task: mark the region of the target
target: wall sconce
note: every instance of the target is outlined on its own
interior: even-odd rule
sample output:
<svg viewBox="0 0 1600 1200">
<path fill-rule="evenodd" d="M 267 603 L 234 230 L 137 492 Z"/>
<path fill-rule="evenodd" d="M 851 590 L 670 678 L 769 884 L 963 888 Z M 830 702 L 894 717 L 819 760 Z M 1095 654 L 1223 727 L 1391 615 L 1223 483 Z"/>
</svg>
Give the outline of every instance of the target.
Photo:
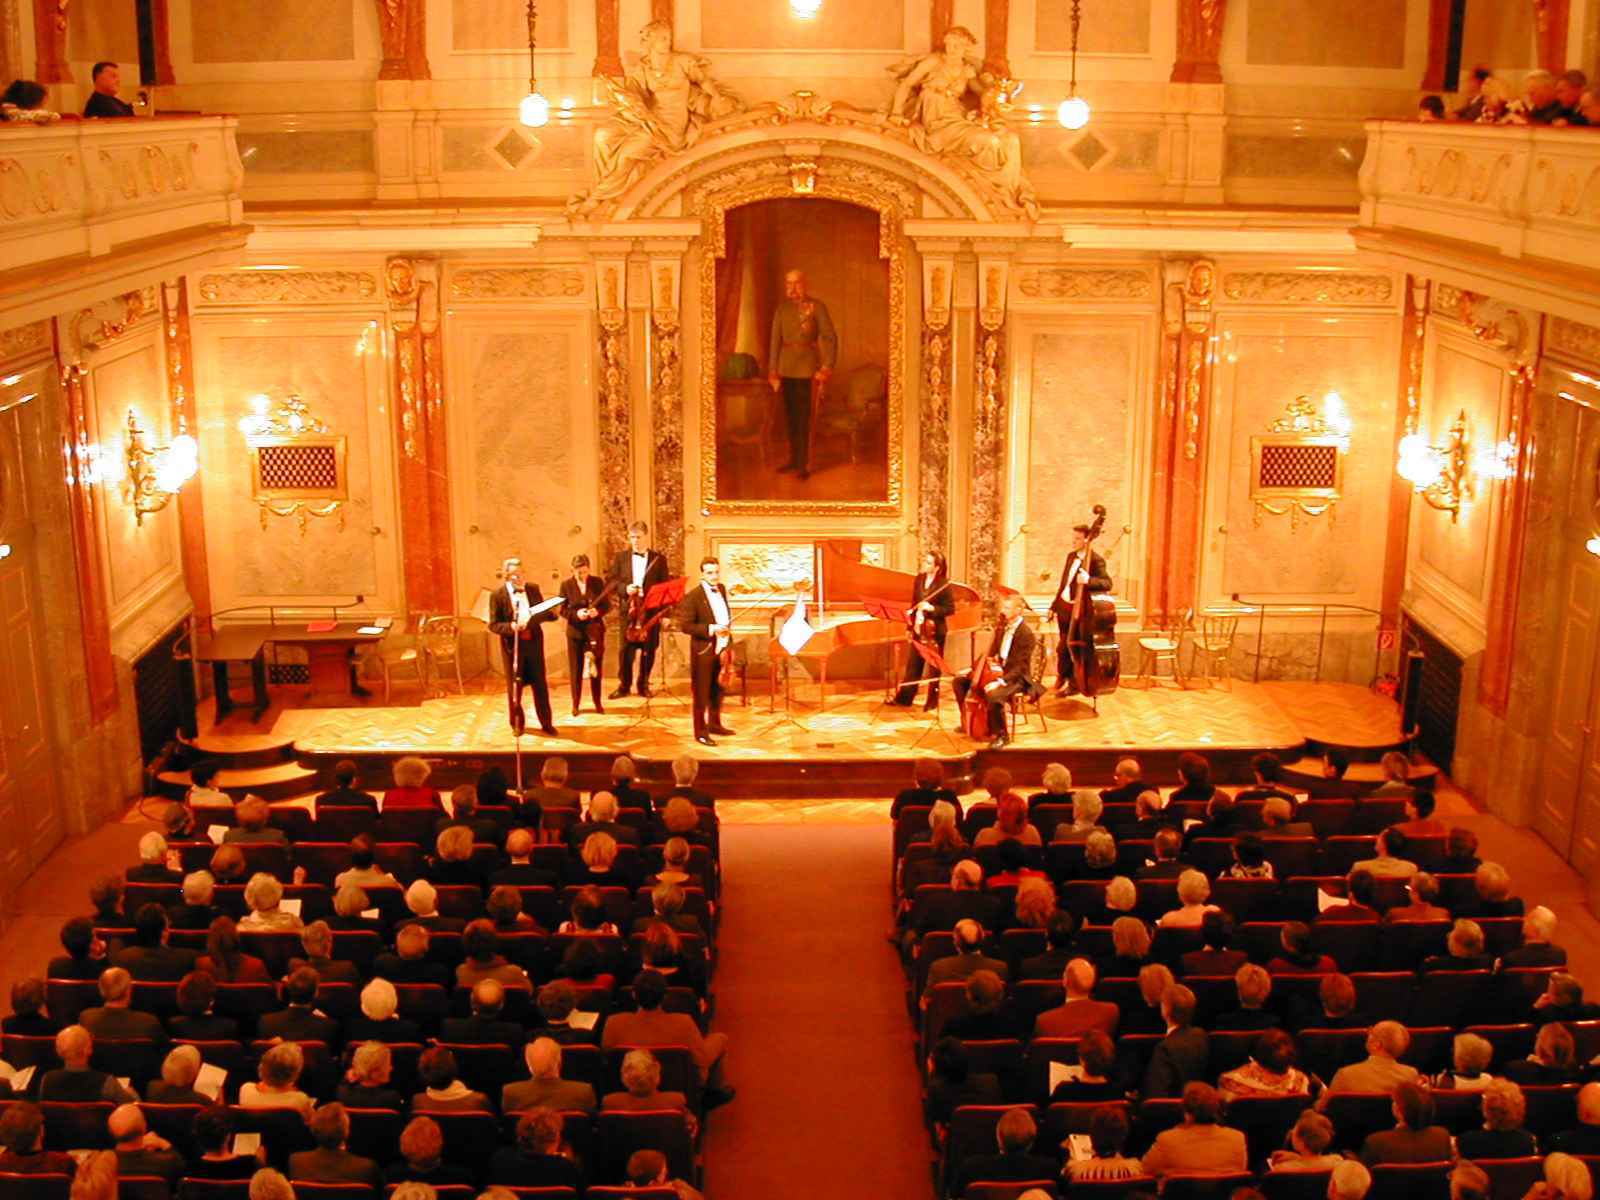
<svg viewBox="0 0 1600 1200">
<path fill-rule="evenodd" d="M 1398 449 L 1397 472 L 1430 507 L 1450 513 L 1452 524 L 1457 523 L 1462 505 L 1476 496 L 1476 479 L 1509 479 L 1515 472 L 1516 444 L 1504 439 L 1487 452 L 1472 455 L 1472 434 L 1463 408 L 1448 428 L 1443 445 L 1431 445 L 1423 433 L 1413 430 L 1401 439 Z"/>
<path fill-rule="evenodd" d="M 179 433 L 167 447 L 151 446 L 148 441 L 149 435 L 139 424 L 135 412 L 129 409 L 125 453 L 126 472 L 123 478 L 125 500 L 134 508 L 136 524 L 142 526 L 144 515 L 165 509 L 173 496 L 197 473 L 198 443 L 188 434 L 181 416 L 179 420 Z"/>
</svg>

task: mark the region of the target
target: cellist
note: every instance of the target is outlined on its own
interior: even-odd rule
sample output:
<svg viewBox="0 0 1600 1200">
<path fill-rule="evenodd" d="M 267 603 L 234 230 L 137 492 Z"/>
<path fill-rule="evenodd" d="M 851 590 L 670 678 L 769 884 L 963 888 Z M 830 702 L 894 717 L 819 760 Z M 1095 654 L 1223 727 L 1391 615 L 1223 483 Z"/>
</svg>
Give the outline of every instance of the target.
<svg viewBox="0 0 1600 1200">
<path fill-rule="evenodd" d="M 950 588 L 945 556 L 937 551 L 929 550 L 922 557 L 922 569 L 914 579 L 912 603 L 906 614 L 911 639 L 933 647 L 942 655 L 945 648 L 948 618 L 955 612 L 954 594 Z M 925 673 L 931 677 L 925 707 L 928 711 L 937 708 L 939 700 L 938 672 L 913 646 L 907 645 L 908 657 L 901 686 L 892 703 L 907 707 L 914 703 L 919 680 Z"/>
<path fill-rule="evenodd" d="M 1059 636 L 1057 652 L 1057 677 L 1054 690 L 1057 695 L 1076 691 L 1075 676 L 1075 661 L 1072 648 L 1074 633 L 1072 626 L 1081 589 L 1091 592 L 1110 592 L 1112 584 L 1104 558 L 1093 550 L 1091 527 L 1085 523 L 1073 528 L 1073 543 L 1063 568 L 1057 593 L 1049 609 L 1057 621 Z"/>
<path fill-rule="evenodd" d="M 1020 594 L 1012 592 L 1005 595 L 1001 602 L 1001 619 L 995 629 L 986 659 L 991 665 L 987 674 L 992 675 L 983 685 L 983 700 L 988 706 L 988 728 L 992 735 L 991 749 L 999 749 L 1008 742 L 1005 707 L 1010 697 L 1033 687 L 1029 674 L 1036 642 L 1036 634 L 1025 622 L 1026 602 Z M 953 682 L 958 702 L 964 704 L 973 685 L 971 678 L 960 678 Z M 974 676 L 985 674 L 975 667 Z"/>
</svg>

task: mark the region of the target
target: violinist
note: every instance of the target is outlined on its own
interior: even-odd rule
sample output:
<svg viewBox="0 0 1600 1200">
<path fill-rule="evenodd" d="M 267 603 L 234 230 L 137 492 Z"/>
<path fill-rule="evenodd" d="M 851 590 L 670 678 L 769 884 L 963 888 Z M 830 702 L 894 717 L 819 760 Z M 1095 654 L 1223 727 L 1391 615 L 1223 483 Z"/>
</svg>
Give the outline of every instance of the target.
<svg viewBox="0 0 1600 1200">
<path fill-rule="evenodd" d="M 987 657 L 993 661 L 998 675 L 984 686 L 983 699 L 989 705 L 988 728 L 995 733 L 990 747 L 997 750 L 1008 742 L 1005 709 L 1009 697 L 1034 688 L 1029 672 L 1038 635 L 1025 622 L 1026 602 L 1020 594 L 1008 593 L 1001 602 L 1001 618 L 995 629 Z M 954 683 L 958 703 L 964 703 L 971 686 L 971 679 L 957 678 Z"/>
<path fill-rule="evenodd" d="M 905 612 L 911 639 L 934 648 L 942 655 L 945 647 L 948 618 L 955 612 L 955 600 L 949 582 L 946 560 L 941 553 L 931 550 L 923 554 L 921 571 L 914 577 L 912 606 Z M 928 710 L 937 708 L 939 700 L 938 670 L 912 646 L 908 646 L 908 655 L 902 685 L 892 703 L 907 707 L 914 703 L 919 681 L 925 673 L 931 678 L 924 708 Z"/>
<path fill-rule="evenodd" d="M 1056 694 L 1077 690 L 1074 680 L 1075 666 L 1072 623 L 1081 591 L 1096 592 L 1111 591 L 1112 584 L 1104 558 L 1093 550 L 1091 528 L 1087 523 L 1074 526 L 1072 548 L 1067 557 L 1050 611 L 1055 615 L 1060 635 L 1058 644 Z"/>
<path fill-rule="evenodd" d="M 722 683 L 721 672 L 723 655 L 731 651 L 733 622 L 727 594 L 720 582 L 720 563 L 715 557 L 707 557 L 700 562 L 701 584 L 686 595 L 682 603 L 682 628 L 690 635 L 694 733 L 696 741 L 702 745 L 714 746 L 710 734 L 731 735 L 734 731 L 724 726 L 721 720 Z"/>
<path fill-rule="evenodd" d="M 588 555 L 580 554 L 572 559 L 573 575 L 561 583 L 560 590 L 562 601 L 561 612 L 567 623 L 567 643 L 572 692 L 572 714 L 575 718 L 580 713 L 583 681 L 588 678 L 595 710 L 602 714 L 601 691 L 605 633 L 604 618 L 610 607 L 610 602 L 606 597 L 609 589 L 591 572 Z"/>
<path fill-rule="evenodd" d="M 514 557 L 503 560 L 501 575 L 504 583 L 491 592 L 489 630 L 500 637 L 506 671 L 510 720 L 514 734 L 520 738 L 526 722 L 521 700 L 523 688 L 532 686 L 536 712 L 542 732 L 548 736 L 555 736 L 545 671 L 542 624 L 556 619 L 553 610 L 535 614 L 531 610 L 544 602 L 538 585 L 525 581 L 521 561 Z"/>
<path fill-rule="evenodd" d="M 649 681 L 660 642 L 660 623 L 648 621 L 654 614 L 643 608 L 645 596 L 651 588 L 666 581 L 669 575 L 667 559 L 662 552 L 648 547 L 648 527 L 644 522 L 635 520 L 628 528 L 628 548 L 615 556 L 608 579 L 624 597 L 627 613 L 626 626 L 648 626 L 643 641 L 635 641 L 624 633 L 619 654 L 620 667 L 618 685 L 608 698 L 617 699 L 628 695 L 634 684 L 634 666 L 637 659 L 637 692 L 642 698 L 650 695 Z"/>
</svg>

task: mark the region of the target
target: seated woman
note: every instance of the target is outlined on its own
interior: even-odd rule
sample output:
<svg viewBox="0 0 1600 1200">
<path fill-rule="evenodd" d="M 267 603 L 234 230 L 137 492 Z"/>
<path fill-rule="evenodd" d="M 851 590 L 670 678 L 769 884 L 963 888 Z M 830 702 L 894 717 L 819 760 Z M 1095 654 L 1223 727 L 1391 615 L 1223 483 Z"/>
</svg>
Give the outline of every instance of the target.
<svg viewBox="0 0 1600 1200">
<path fill-rule="evenodd" d="M 597 887 L 585 886 L 575 893 L 571 902 L 570 917 L 559 926 L 557 932 L 563 934 L 578 934 L 620 936 L 617 927 L 608 920 L 604 902 Z"/>
<path fill-rule="evenodd" d="M 1442 971 L 1487 970 L 1493 968 L 1493 957 L 1484 952 L 1485 939 L 1482 929 L 1475 921 L 1462 919 L 1455 922 L 1447 938 L 1447 954 L 1429 956 L 1421 963 L 1419 970 L 1423 973 Z"/>
<path fill-rule="evenodd" d="M 664 1092 L 660 1091 L 661 1069 L 659 1061 L 648 1049 L 633 1049 L 624 1056 L 620 1074 L 625 1091 L 608 1093 L 601 1100 L 602 1111 L 649 1111 L 673 1109 L 683 1110 L 692 1134 L 698 1124 L 687 1108 L 687 1099 L 683 1092 Z"/>
<path fill-rule="evenodd" d="M 1231 976 L 1249 960 L 1245 951 L 1230 948 L 1236 929 L 1232 917 L 1226 912 L 1206 914 L 1201 926 L 1203 949 L 1185 952 L 1180 958 L 1181 973 L 1186 976 Z"/>
<path fill-rule="evenodd" d="M 406 809 L 419 809 L 443 811 L 442 800 L 437 790 L 426 785 L 432 769 L 424 759 L 414 756 L 404 756 L 396 761 L 393 768 L 394 786 L 384 793 L 380 808 L 382 812 Z"/>
<path fill-rule="evenodd" d="M 1087 1159 L 1068 1158 L 1062 1174 L 1069 1183 L 1106 1182 L 1133 1178 L 1144 1174 L 1144 1169 L 1139 1159 L 1127 1157 L 1123 1154 L 1130 1130 L 1124 1107 L 1108 1104 L 1095 1110 L 1091 1116 L 1089 1136 L 1093 1156 Z M 1102 1039 L 1104 1034 L 1094 1034 Z"/>
<path fill-rule="evenodd" d="M 191 1126 L 192 1139 L 198 1154 L 189 1156 L 184 1173 L 185 1177 L 211 1181 L 248 1181 L 265 1161 L 265 1144 L 260 1147 L 257 1154 L 237 1155 L 232 1152 L 231 1139 L 234 1129 L 231 1114 L 226 1107 L 219 1104 L 208 1107 L 196 1116 Z"/>
<path fill-rule="evenodd" d="M 1336 971 L 1322 975 L 1315 1006 L 1305 1002 L 1290 1009 L 1295 1029 L 1343 1029 L 1366 1028 L 1369 1023 L 1356 1012 L 1357 995 L 1355 985 L 1350 976 Z"/>
<path fill-rule="evenodd" d="M 1419 870 L 1411 876 L 1408 885 L 1408 900 L 1406 904 L 1393 906 L 1386 911 L 1383 919 L 1387 922 L 1435 922 L 1449 920 L 1451 915 L 1448 910 L 1436 904 L 1440 893 L 1440 884 L 1433 874 Z"/>
<path fill-rule="evenodd" d="M 1461 1157 L 1475 1160 L 1526 1157 L 1538 1154 L 1537 1138 L 1523 1127 L 1526 1116 L 1526 1101 L 1521 1088 L 1514 1081 L 1501 1079 L 1491 1081 L 1483 1091 L 1481 1101 L 1484 1125 L 1481 1129 L 1464 1131 L 1457 1137 L 1457 1151 Z"/>
<path fill-rule="evenodd" d="M 1525 1085 L 1563 1084 L 1579 1082 L 1583 1074 L 1581 1066 L 1575 1060 L 1576 1055 L 1574 1037 L 1565 1025 L 1553 1022 L 1541 1026 L 1536 1036 L 1534 1051 L 1527 1059 L 1507 1062 L 1503 1069 L 1504 1077 Z"/>
<path fill-rule="evenodd" d="M 1479 844 L 1475 832 L 1463 827 L 1452 827 L 1446 836 L 1445 856 L 1438 869 L 1438 874 L 1474 874 L 1481 863 L 1478 853 Z"/>
<path fill-rule="evenodd" d="M 1508 872 L 1500 864 L 1486 861 L 1480 864 L 1474 872 L 1474 892 L 1460 908 L 1457 916 L 1476 917 L 1523 916 L 1525 904 L 1520 897 L 1511 896 L 1511 881 Z"/>
<path fill-rule="evenodd" d="M 1437 1090 L 1483 1091 L 1493 1081 L 1487 1070 L 1493 1057 L 1493 1045 L 1485 1039 L 1472 1033 L 1459 1033 L 1453 1038 L 1452 1055 L 1453 1068 L 1442 1072 L 1430 1081 L 1431 1086 Z"/>
<path fill-rule="evenodd" d="M 695 887 L 704 889 L 706 883 L 700 872 L 688 870 L 691 854 L 691 848 L 687 840 L 681 837 L 672 837 L 663 845 L 663 867 L 645 881 L 647 886 L 653 886 L 658 883 L 672 883 L 682 887 Z"/>
<path fill-rule="evenodd" d="M 486 979 L 493 979 L 508 987 L 531 989 L 531 984 L 525 969 L 510 962 L 500 953 L 498 935 L 492 923 L 486 919 L 480 918 L 468 923 L 462 938 L 463 961 L 456 967 L 456 986 L 469 988 Z"/>
<path fill-rule="evenodd" d="M 1337 963 L 1329 956 L 1320 953 L 1314 947 L 1311 927 L 1303 922 L 1292 921 L 1286 923 L 1280 933 L 1280 953 L 1268 961 L 1267 968 L 1270 975 L 1301 974 L 1327 974 L 1338 971 Z"/>
<path fill-rule="evenodd" d="M 1214 1021 L 1214 1029 L 1233 1031 L 1264 1030 L 1279 1027 L 1279 1016 L 1264 1007 L 1272 989 L 1271 975 L 1259 965 L 1247 963 L 1236 970 L 1234 978 L 1240 1008 L 1217 1015 Z"/>
<path fill-rule="evenodd" d="M 1269 1158 L 1269 1170 L 1273 1172 L 1329 1172 L 1343 1160 L 1343 1155 L 1328 1153 L 1334 1134 L 1334 1128 L 1329 1118 L 1313 1109 L 1306 1109 L 1299 1116 L 1289 1135 L 1290 1149 L 1274 1150 Z"/>
<path fill-rule="evenodd" d="M 1103 829 L 1094 829 L 1086 836 L 1084 844 L 1084 865 L 1080 878 L 1113 880 L 1117 873 L 1117 846 L 1111 834 Z"/>
<path fill-rule="evenodd" d="M 692 990 L 703 1002 L 708 984 L 706 966 L 703 956 L 686 950 L 678 933 L 665 923 L 657 921 L 648 926 L 643 935 L 641 950 L 641 968 L 655 970 L 665 976 L 669 986 L 686 987 Z"/>
<path fill-rule="evenodd" d="M 1255 1043 L 1253 1055 L 1245 1065 L 1222 1074 L 1217 1087 L 1226 1096 L 1267 1096 L 1278 1097 L 1311 1094 L 1311 1077 L 1296 1067 L 1296 1048 L 1293 1038 L 1281 1029 L 1272 1028 L 1264 1031 Z"/>
<path fill-rule="evenodd" d="M 1261 879 L 1270 880 L 1275 878 L 1273 866 L 1266 858 L 1266 847 L 1260 835 L 1255 833 L 1245 833 L 1235 839 L 1233 848 L 1234 862 L 1224 873 L 1226 877 L 1237 879 Z"/>
<path fill-rule="evenodd" d="M 442 1132 L 437 1122 L 425 1115 L 411 1118 L 401 1133 L 398 1146 L 403 1161 L 387 1166 L 383 1180 L 389 1186 L 409 1182 L 425 1184 L 433 1188 L 455 1185 L 470 1185 L 476 1181 L 473 1172 L 463 1167 L 447 1164 L 443 1161 L 444 1141 Z"/>
<path fill-rule="evenodd" d="M 58 1024 L 46 1011 L 46 986 L 43 978 L 34 976 L 17 980 L 11 987 L 11 1013 L 0 1022 L 0 1031 L 7 1035 L 37 1037 L 54 1036 L 59 1030 Z"/>
<path fill-rule="evenodd" d="M 210 1105 L 213 1101 L 195 1090 L 194 1085 L 201 1069 L 202 1061 L 200 1050 L 192 1045 L 182 1045 L 172 1049 L 163 1061 L 160 1080 L 152 1081 L 146 1088 L 145 1100 L 149 1103 Z"/>
<path fill-rule="evenodd" d="M 296 1042 L 284 1042 L 274 1046 L 263 1055 L 258 1063 L 258 1081 L 245 1083 L 240 1090 L 238 1104 L 241 1108 L 264 1109 L 294 1109 L 309 1119 L 314 1103 L 311 1097 L 299 1088 L 299 1080 L 304 1068 L 303 1052 Z"/>
<path fill-rule="evenodd" d="M 1163 914 L 1158 923 L 1159 927 L 1199 929 L 1207 912 L 1220 911 L 1216 906 L 1207 903 L 1210 893 L 1210 883 L 1204 874 L 1197 870 L 1186 870 L 1179 877 L 1177 891 L 1180 907 Z"/>
<path fill-rule="evenodd" d="M 485 1094 L 473 1090 L 460 1080 L 456 1058 L 450 1050 L 434 1045 L 421 1055 L 418 1065 L 419 1078 L 425 1086 L 423 1091 L 412 1098 L 411 1107 L 412 1113 L 440 1112 L 447 1113 L 470 1112 L 494 1112 L 493 1108 Z"/>
<path fill-rule="evenodd" d="M 611 834 L 601 831 L 589 834 L 583 842 L 577 863 L 569 863 L 568 884 L 579 886 L 635 888 L 638 880 L 619 859 L 618 843 Z"/>
<path fill-rule="evenodd" d="M 999 843 L 993 850 L 995 870 L 985 881 L 985 888 L 991 890 L 1015 890 L 1024 878 L 1049 879 L 1045 872 L 1028 867 L 1028 850 L 1018 841 L 1009 839 Z"/>
<path fill-rule="evenodd" d="M 1096 902 L 1083 910 L 1083 920 L 1085 924 L 1101 926 L 1114 926 L 1118 919 L 1131 916 L 1138 903 L 1137 888 L 1133 880 L 1126 876 L 1118 875 L 1111 878 Z"/>
<path fill-rule="evenodd" d="M 908 898 L 914 896 L 917 888 L 924 884 L 948 883 L 955 864 L 970 856 L 970 849 L 958 826 L 958 810 L 954 805 L 942 800 L 934 803 L 929 816 L 929 834 L 930 852 L 928 857 L 914 862 L 903 860 L 901 871 L 901 892 Z"/>
<path fill-rule="evenodd" d="M 1133 916 L 1121 916 L 1111 924 L 1111 933 L 1114 953 L 1112 957 L 1095 962 L 1098 978 L 1134 978 L 1149 961 L 1151 941 L 1150 931 L 1144 922 Z"/>
<path fill-rule="evenodd" d="M 230 916 L 219 916 L 212 921 L 207 933 L 206 952 L 196 960 L 195 970 L 211 975 L 219 983 L 264 983 L 273 981 L 263 961 L 259 958 L 242 952 L 238 935 L 238 927 Z"/>
<path fill-rule="evenodd" d="M 1127 1092 L 1117 1076 L 1114 1047 L 1109 1037 L 1100 1030 L 1090 1030 L 1080 1037 L 1078 1047 L 1078 1063 L 1068 1071 L 1070 1076 L 1055 1086 L 1050 1096 L 1050 1103 L 1122 1100 Z"/>
<path fill-rule="evenodd" d="M 1072 794 L 1073 819 L 1070 824 L 1057 825 L 1052 841 L 1059 842 L 1085 841 L 1091 833 L 1100 828 L 1100 821 L 1103 811 L 1103 803 L 1099 795 L 1092 791 L 1081 789 Z"/>
<path fill-rule="evenodd" d="M 348 1043 L 371 1041 L 393 1044 L 418 1043 L 422 1041 L 420 1029 L 415 1021 L 397 1016 L 399 1001 L 395 985 L 380 977 L 372 980 L 361 989 L 359 1000 L 361 1016 L 345 1020 L 343 1032 Z"/>
<path fill-rule="evenodd" d="M 403 1110 L 404 1098 L 389 1086 L 392 1074 L 392 1056 L 388 1046 L 380 1041 L 366 1041 L 357 1045 L 351 1057 L 350 1065 L 337 1088 L 336 1099 L 348 1108 Z"/>
<path fill-rule="evenodd" d="M 1047 878 L 1030 875 L 1019 879 L 1013 904 L 1016 928 L 1046 930 L 1057 909 L 1055 890 Z"/>
<path fill-rule="evenodd" d="M 1148 963 L 1137 971 L 1138 986 L 1142 1004 L 1136 1007 L 1123 1009 L 1118 1032 L 1127 1033 L 1166 1033 L 1166 1023 L 1161 1010 L 1162 997 L 1175 983 L 1175 978 L 1167 965 L 1156 963 Z"/>
<path fill-rule="evenodd" d="M 692 846 L 697 845 L 712 846 L 712 839 L 701 827 L 701 811 L 687 796 L 677 795 L 669 799 L 661 812 L 660 820 L 665 839 L 681 837 Z"/>
<path fill-rule="evenodd" d="M 299 916 L 280 908 L 284 890 L 281 881 L 269 874 L 259 872 L 252 876 L 245 889 L 245 902 L 251 910 L 239 923 L 239 929 L 250 931 L 302 931 L 303 923 Z"/>
<path fill-rule="evenodd" d="M 998 796 L 995 823 L 979 832 L 972 843 L 975 849 L 997 844 L 1003 840 L 1016 839 L 1026 846 L 1041 846 L 1042 842 L 1039 832 L 1029 821 L 1026 801 L 1018 793 L 1007 791 Z"/>
<path fill-rule="evenodd" d="M 460 885 L 481 887 L 485 881 L 484 870 L 472 861 L 474 838 L 472 829 L 464 825 L 451 825 L 437 835 L 435 843 L 436 854 L 429 859 L 424 875 L 434 885 Z"/>
<path fill-rule="evenodd" d="M 375 908 L 375 903 L 364 887 L 347 883 L 338 888 L 333 897 L 333 914 L 325 919 L 333 931 L 382 931 L 382 922 L 379 918 L 361 916 L 365 912 Z"/>
<path fill-rule="evenodd" d="M 191 1041 L 233 1041 L 239 1038 L 239 1026 L 235 1018 L 214 1015 L 213 1009 L 217 991 L 217 980 L 211 973 L 198 969 L 185 975 L 179 982 L 176 992 L 177 1013 L 167 1018 L 166 1025 L 171 1037 Z"/>
<path fill-rule="evenodd" d="M 594 941 L 580 938 L 575 940 L 568 946 L 555 970 L 552 982 L 562 981 L 584 988 L 595 987 L 612 988 L 620 968 L 620 958 L 604 955 Z"/>
</svg>

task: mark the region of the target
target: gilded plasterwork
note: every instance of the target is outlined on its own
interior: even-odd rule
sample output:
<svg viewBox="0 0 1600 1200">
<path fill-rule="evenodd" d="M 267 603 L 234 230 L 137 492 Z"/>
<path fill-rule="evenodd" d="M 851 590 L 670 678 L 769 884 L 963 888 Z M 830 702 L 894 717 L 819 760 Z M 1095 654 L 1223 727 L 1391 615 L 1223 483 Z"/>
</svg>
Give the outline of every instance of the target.
<svg viewBox="0 0 1600 1200">
<path fill-rule="evenodd" d="M 625 545 L 627 525 L 632 516 L 632 458 L 628 392 L 625 311 L 619 307 L 608 307 L 603 303 L 600 309 L 598 420 L 600 459 L 600 491 L 601 553 L 603 562 Z M 617 268 L 602 268 L 608 278 L 614 278 Z"/>
<path fill-rule="evenodd" d="M 887 396 L 887 468 L 885 501 L 779 501 L 718 499 L 718 473 L 715 453 L 702 453 L 701 496 L 708 511 L 722 513 L 793 513 L 892 514 L 900 512 L 903 486 L 903 426 L 905 335 L 905 266 L 901 232 L 902 210 L 881 190 L 838 181 L 828 169 L 818 171 L 812 195 L 856 205 L 879 213 L 879 255 L 889 263 L 889 342 Z M 700 286 L 701 446 L 717 445 L 717 378 L 708 365 L 717 362 L 716 262 L 726 254 L 726 217 L 728 210 L 753 202 L 793 196 L 787 172 L 782 178 L 767 179 L 721 191 L 706 191 L 700 203 L 703 237 Z"/>
<path fill-rule="evenodd" d="M 1031 298 L 1052 299 L 1145 299 L 1153 294 L 1153 281 L 1150 272 L 1143 270 L 1080 270 L 1061 268 L 1035 268 L 1019 272 L 1018 289 L 1021 295 Z"/>
<path fill-rule="evenodd" d="M 582 296 L 585 289 L 584 273 L 576 268 L 464 268 L 453 272 L 450 278 L 450 295 L 456 299 L 498 299 L 505 298 L 570 299 Z"/>
<path fill-rule="evenodd" d="M 217 304 L 295 303 L 343 303 L 377 298 L 382 290 L 376 276 L 367 272 L 337 271 L 232 271 L 201 276 L 197 291 L 203 302 Z"/>
<path fill-rule="evenodd" d="M 29 324 L 0 331 L 0 364 L 47 350 L 51 347 L 51 323 L 47 318 Z"/>
<path fill-rule="evenodd" d="M 1222 293 L 1228 300 L 1279 303 L 1328 303 L 1358 305 L 1387 305 L 1393 302 L 1394 281 L 1388 274 L 1363 274 L 1347 272 L 1238 272 L 1226 274 Z"/>
<path fill-rule="evenodd" d="M 651 378 L 654 544 L 666 554 L 670 568 L 679 573 L 683 572 L 685 506 L 683 460 L 683 402 L 680 325 L 675 307 L 652 311 Z"/>
<path fill-rule="evenodd" d="M 989 597 L 1000 576 L 1005 460 L 1006 399 L 1002 380 L 1005 367 L 1005 333 L 1002 325 L 989 328 L 980 327 L 976 359 L 976 407 L 972 446 L 970 498 L 969 579 L 984 597 Z"/>
<path fill-rule="evenodd" d="M 920 433 L 918 513 L 918 541 L 923 550 L 934 549 L 948 555 L 948 506 L 950 427 L 950 378 L 952 366 L 952 340 L 946 311 L 946 320 L 938 327 L 925 323 L 922 342 L 922 383 L 919 422 Z"/>
<path fill-rule="evenodd" d="M 1600 364 L 1600 328 L 1559 317 L 1550 317 L 1547 325 L 1546 348 L 1549 352 Z"/>
<path fill-rule="evenodd" d="M 771 597 L 776 601 L 793 601 L 798 585 L 804 584 L 808 593 L 814 594 L 815 542 L 811 540 L 792 542 L 718 542 L 715 549 L 728 588 L 735 597 L 750 600 Z M 882 567 L 885 561 L 885 546 L 881 543 L 862 543 L 861 562 Z"/>
</svg>

